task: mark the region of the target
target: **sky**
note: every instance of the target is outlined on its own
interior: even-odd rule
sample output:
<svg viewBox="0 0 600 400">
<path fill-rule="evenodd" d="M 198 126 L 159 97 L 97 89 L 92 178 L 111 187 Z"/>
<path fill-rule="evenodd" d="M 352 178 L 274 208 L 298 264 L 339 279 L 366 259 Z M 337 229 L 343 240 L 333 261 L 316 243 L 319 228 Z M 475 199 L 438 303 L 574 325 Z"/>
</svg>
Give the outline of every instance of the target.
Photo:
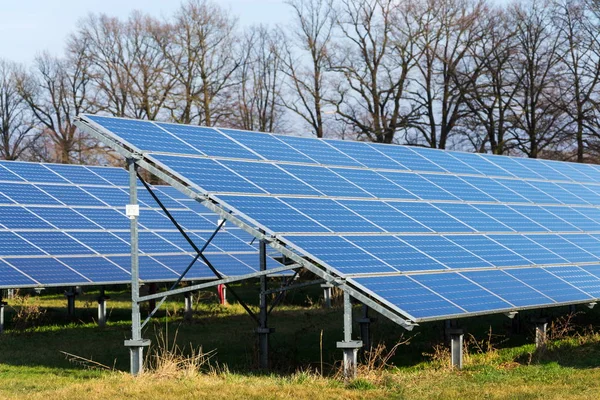
<svg viewBox="0 0 600 400">
<path fill-rule="evenodd" d="M 55 55 L 62 54 L 68 35 L 76 29 L 77 21 L 90 13 L 103 13 L 114 16 L 125 18 L 134 10 L 141 10 L 155 17 L 169 17 L 182 3 L 178 0 L 0 0 L 2 20 L 0 24 L 0 58 L 29 65 L 36 55 L 46 50 Z M 281 0 L 218 0 L 217 2 L 238 18 L 241 26 L 251 25 L 256 23 L 277 24 L 285 24 L 290 18 L 289 7 Z"/>
</svg>

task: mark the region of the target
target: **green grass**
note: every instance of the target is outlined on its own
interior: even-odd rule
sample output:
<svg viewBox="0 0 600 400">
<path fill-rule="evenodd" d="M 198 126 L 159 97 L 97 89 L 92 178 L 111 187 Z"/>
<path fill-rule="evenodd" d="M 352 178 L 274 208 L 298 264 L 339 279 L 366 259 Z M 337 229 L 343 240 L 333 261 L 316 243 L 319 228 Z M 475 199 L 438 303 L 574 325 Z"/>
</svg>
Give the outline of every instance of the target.
<svg viewBox="0 0 600 400">
<path fill-rule="evenodd" d="M 204 293 L 195 305 L 195 316 L 191 323 L 182 319 L 182 298 L 169 299 L 144 332 L 144 337 L 152 339 L 154 350 L 162 339 L 171 348 L 175 342 L 187 355 L 199 347 L 215 354 L 200 373 L 186 374 L 182 370 L 172 371 L 160 370 L 134 379 L 127 374 L 129 358 L 122 341 L 130 337 L 130 305 L 127 291 L 112 287 L 108 304 L 109 322 L 103 329 L 95 325 L 97 293 L 90 292 L 78 297 L 76 314 L 73 318 L 66 316 L 66 299 L 58 292 L 30 297 L 25 303 L 10 299 L 7 309 L 7 332 L 0 337 L 0 399 L 42 398 L 63 399 L 78 397 L 91 399 L 134 398 L 160 399 L 173 398 L 360 398 L 441 399 L 486 398 L 551 399 L 566 398 L 597 399 L 600 388 L 600 337 L 592 327 L 600 321 L 600 313 L 595 310 L 580 313 L 571 321 L 558 328 L 571 328 L 568 335 L 555 328 L 555 338 L 543 352 L 536 352 L 532 343 L 532 327 L 525 322 L 536 313 L 524 313 L 522 334 L 510 334 L 511 321 L 502 316 L 480 317 L 460 322 L 468 331 L 469 352 L 465 356 L 465 367 L 461 372 L 449 369 L 447 350 L 443 343 L 443 323 L 423 324 L 410 334 L 379 315 L 372 325 L 374 342 L 383 343 L 389 348 L 399 341 L 409 340 L 408 344 L 400 346 L 387 366 L 361 367 L 359 377 L 349 383 L 338 378 L 340 354 L 334 345 L 342 336 L 342 308 L 324 309 L 318 304 L 319 288 L 308 289 L 289 294 L 283 304 L 270 314 L 269 325 L 276 329 L 271 338 L 272 371 L 267 374 L 257 371 L 254 322 L 237 303 L 224 307 L 216 304 L 214 294 Z M 15 329 L 21 321 L 16 315 L 20 307 L 29 307 L 46 311 L 27 329 Z M 257 287 L 253 283 L 237 287 L 240 296 L 256 309 Z M 90 367 L 91 363 L 75 360 L 64 352 L 107 366 L 108 370 Z M 565 313 L 566 309 L 555 309 L 555 317 Z"/>
</svg>

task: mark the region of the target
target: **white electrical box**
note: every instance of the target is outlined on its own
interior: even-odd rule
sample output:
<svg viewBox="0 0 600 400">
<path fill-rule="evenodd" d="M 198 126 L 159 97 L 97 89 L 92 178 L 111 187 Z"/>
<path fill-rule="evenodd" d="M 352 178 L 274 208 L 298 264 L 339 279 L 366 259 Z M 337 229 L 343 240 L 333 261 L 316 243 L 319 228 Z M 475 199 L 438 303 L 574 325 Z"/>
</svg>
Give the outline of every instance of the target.
<svg viewBox="0 0 600 400">
<path fill-rule="evenodd" d="M 127 205 L 126 206 L 126 214 L 129 219 L 134 219 L 134 218 L 139 216 L 139 205 L 135 204 L 136 205 L 129 204 Z"/>
</svg>

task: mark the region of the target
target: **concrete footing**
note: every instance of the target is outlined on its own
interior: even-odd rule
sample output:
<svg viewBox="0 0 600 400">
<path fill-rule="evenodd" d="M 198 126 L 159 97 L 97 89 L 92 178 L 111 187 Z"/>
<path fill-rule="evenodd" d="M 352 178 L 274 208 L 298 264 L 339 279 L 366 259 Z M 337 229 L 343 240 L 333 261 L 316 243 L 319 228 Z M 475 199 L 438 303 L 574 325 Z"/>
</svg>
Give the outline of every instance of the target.
<svg viewBox="0 0 600 400">
<path fill-rule="evenodd" d="M 107 300 L 111 298 L 110 297 L 105 295 L 104 291 L 101 291 L 101 292 L 97 299 L 98 307 L 98 318 L 97 320 L 98 326 L 103 327 L 106 325 L 107 319 L 107 315 L 106 308 Z"/>
<path fill-rule="evenodd" d="M 193 294 L 189 292 L 186 292 L 184 296 L 184 319 L 190 322 L 193 318 Z"/>
<path fill-rule="evenodd" d="M 65 292 L 65 295 L 67 299 L 67 312 L 69 316 L 73 316 L 75 311 L 75 298 L 78 293 L 77 292 L 75 288 L 72 288 Z"/>
<path fill-rule="evenodd" d="M 323 289 L 324 307 L 327 308 L 331 308 L 332 306 L 332 291 L 333 285 L 329 283 L 324 283 L 326 284 L 321 284 L 321 288 Z"/>
<path fill-rule="evenodd" d="M 448 333 L 450 337 L 451 357 L 451 363 L 452 367 L 460 370 L 463 366 L 463 349 L 464 331 L 459 328 L 453 328 L 448 330 Z"/>
<path fill-rule="evenodd" d="M 548 322 L 546 318 L 538 318 L 533 321 L 535 325 L 535 345 L 537 349 L 541 349 L 545 347 L 547 342 L 547 328 Z"/>
<path fill-rule="evenodd" d="M 2 301 L 2 299 L 0 296 L 0 334 L 4 332 L 4 322 L 5 324 L 4 317 L 4 311 L 5 307 L 7 304 L 6 302 Z"/>
</svg>

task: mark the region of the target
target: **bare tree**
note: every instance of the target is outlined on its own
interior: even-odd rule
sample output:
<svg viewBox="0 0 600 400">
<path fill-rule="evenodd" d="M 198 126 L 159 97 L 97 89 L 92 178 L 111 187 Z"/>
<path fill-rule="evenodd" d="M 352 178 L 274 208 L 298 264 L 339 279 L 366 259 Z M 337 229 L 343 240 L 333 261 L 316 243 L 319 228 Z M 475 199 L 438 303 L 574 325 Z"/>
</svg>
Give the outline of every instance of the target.
<svg viewBox="0 0 600 400">
<path fill-rule="evenodd" d="M 235 56 L 237 43 L 239 39 L 236 34 L 236 19 L 229 16 L 227 12 L 216 3 L 206 0 L 189 0 L 181 6 L 173 21 L 157 39 L 164 55 L 172 65 L 171 75 L 175 81 L 174 91 L 166 105 L 173 121 L 183 123 L 196 123 L 209 126 L 222 122 L 231 115 L 232 88 L 236 83 L 233 78 L 240 64 Z"/>
<path fill-rule="evenodd" d="M 509 124 L 507 116 L 520 83 L 519 77 L 512 73 L 510 66 L 515 60 L 515 38 L 514 19 L 502 8 L 497 8 L 483 15 L 484 33 L 479 41 L 475 42 L 470 50 L 469 60 L 473 63 L 473 70 L 479 70 L 479 74 L 464 74 L 465 80 L 468 84 L 465 96 L 465 103 L 469 111 L 461 123 L 465 136 L 471 143 L 475 151 L 482 152 L 490 151 L 494 154 L 504 154 L 511 149 L 510 139 L 507 135 Z"/>
<path fill-rule="evenodd" d="M 473 46 L 482 39 L 484 32 L 481 16 L 488 11 L 483 0 L 426 0 L 425 5 L 426 9 L 417 8 L 415 18 L 422 28 L 423 33 L 417 41 L 420 55 L 418 64 L 419 76 L 416 80 L 417 89 L 412 94 L 423 116 L 422 120 L 414 126 L 428 147 L 445 149 L 452 131 L 467 113 L 466 100 L 467 94 L 472 88 L 472 84 L 482 72 L 481 65 L 472 62 L 469 56 Z"/>
<path fill-rule="evenodd" d="M 410 3 L 399 4 L 392 0 L 342 0 L 337 22 L 342 38 L 335 50 L 337 56 L 332 58 L 331 68 L 338 76 L 336 95 L 330 102 L 336 107 L 337 116 L 345 124 L 350 125 L 358 137 L 377 142 L 392 143 L 397 132 L 407 127 L 413 116 L 413 109 L 405 101 L 405 91 L 409 81 L 409 72 L 415 64 L 415 37 L 419 34 L 408 17 L 411 7 Z"/>
<path fill-rule="evenodd" d="M 556 9 L 550 4 L 536 0 L 516 4 L 510 8 L 510 12 L 516 17 L 516 53 L 517 59 L 511 66 L 520 83 L 510 111 L 510 117 L 512 126 L 511 133 L 519 149 L 530 158 L 537 158 L 541 151 L 549 150 L 558 144 L 565 127 L 564 115 L 559 108 L 555 100 L 560 94 L 557 83 L 558 77 L 557 65 L 559 61 L 560 36 L 553 21 Z"/>
<path fill-rule="evenodd" d="M 18 75 L 22 73 L 16 64 L 0 59 L 0 158 L 7 160 L 16 160 L 28 149 L 34 136 L 32 131 L 34 127 L 34 122 L 30 111 L 26 103 L 18 91 L 17 80 Z"/>
<path fill-rule="evenodd" d="M 294 46 L 288 45 L 284 47 L 282 57 L 282 71 L 287 77 L 286 83 L 291 93 L 291 97 L 283 96 L 283 103 L 286 107 L 304 120 L 311 128 L 316 137 L 322 138 L 324 134 L 323 98 L 327 96 L 325 84 L 325 75 L 329 59 L 329 48 L 331 44 L 334 25 L 334 12 L 332 0 L 288 0 L 287 4 L 291 6 L 296 24 L 292 34 Z M 308 59 L 307 63 L 302 62 L 304 58 Z"/>
<path fill-rule="evenodd" d="M 79 114 L 89 110 L 88 90 L 90 86 L 90 78 L 88 74 L 88 66 L 84 52 L 84 48 L 72 47 L 68 58 L 60 59 L 44 54 L 35 59 L 35 67 L 30 74 L 23 73 L 19 77 L 17 82 L 20 93 L 36 119 L 41 132 L 39 144 L 45 146 L 50 144 L 51 148 L 38 147 L 37 151 L 45 161 L 57 161 L 64 163 L 83 162 L 92 150 L 97 149 L 97 143 L 91 141 L 80 133 L 73 123 L 73 119 Z"/>
<path fill-rule="evenodd" d="M 282 121 L 283 111 L 280 103 L 282 83 L 281 68 L 281 51 L 283 38 L 275 31 L 270 31 L 266 26 L 253 26 L 247 30 L 242 46 L 243 52 L 241 56 L 240 68 L 236 75 L 240 83 L 237 89 L 236 116 L 231 121 L 234 126 L 242 129 L 269 132 L 273 132 L 282 128 Z"/>
<path fill-rule="evenodd" d="M 558 67 L 561 71 L 561 79 L 556 80 L 560 90 L 560 96 L 555 100 L 559 105 L 561 110 L 567 114 L 569 125 L 567 129 L 568 135 L 573 137 L 576 147 L 576 162 L 583 162 L 588 141 L 600 136 L 596 133 L 599 126 L 596 111 L 596 100 L 600 79 L 600 25 L 598 21 L 598 15 L 594 15 L 596 5 L 584 0 L 561 0 L 557 2 L 557 11 L 555 18 L 563 44 L 558 55 L 560 60 Z"/>
</svg>

